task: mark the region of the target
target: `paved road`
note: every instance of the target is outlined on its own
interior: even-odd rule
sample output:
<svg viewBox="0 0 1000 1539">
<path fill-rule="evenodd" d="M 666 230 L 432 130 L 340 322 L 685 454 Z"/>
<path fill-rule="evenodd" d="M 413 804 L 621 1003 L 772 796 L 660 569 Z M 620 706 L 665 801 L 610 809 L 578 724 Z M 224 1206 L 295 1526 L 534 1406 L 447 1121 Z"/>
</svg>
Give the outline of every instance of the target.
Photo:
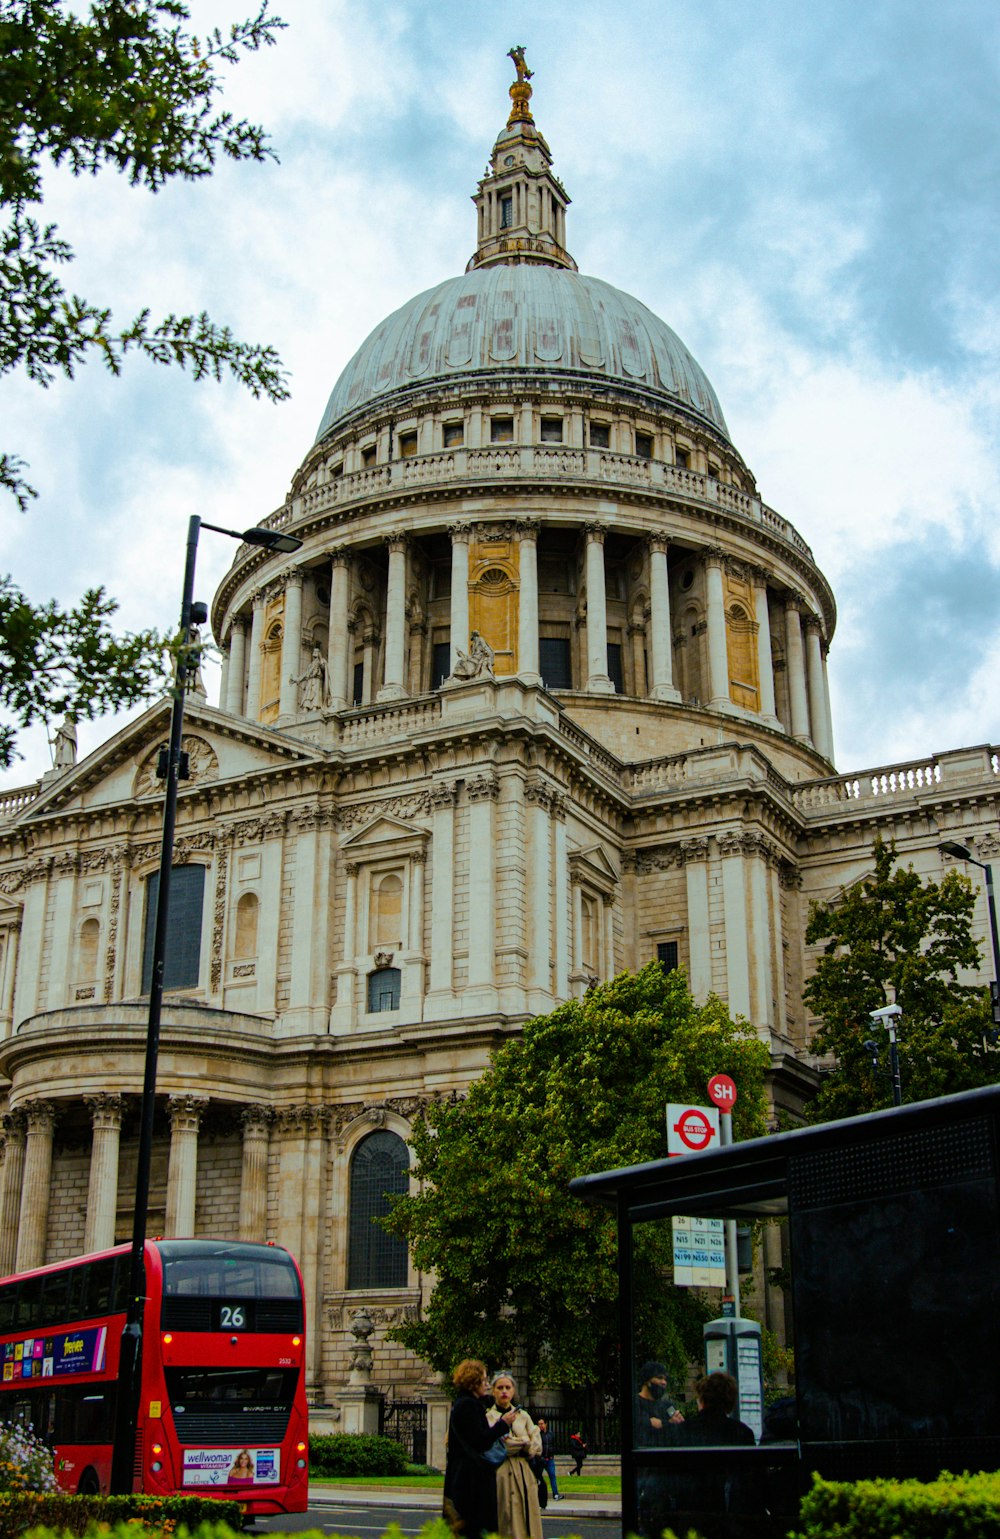
<svg viewBox="0 0 1000 1539">
<path fill-rule="evenodd" d="M 384 1503 L 373 1497 L 362 1499 L 343 1493 L 334 1493 L 319 1500 L 312 1493 L 310 1509 L 304 1514 L 258 1520 L 252 1533 L 300 1533 L 309 1529 L 364 1539 L 377 1539 L 392 1522 L 398 1523 L 405 1536 L 418 1535 L 425 1523 L 437 1515 L 439 1498 L 435 1495 L 432 1502 L 414 1500 L 415 1493 L 398 1492 L 398 1500 Z M 620 1517 L 602 1502 L 589 1514 L 583 1501 L 550 1505 L 543 1516 L 544 1539 L 560 1539 L 569 1535 L 582 1535 L 586 1539 L 621 1539 Z"/>
</svg>

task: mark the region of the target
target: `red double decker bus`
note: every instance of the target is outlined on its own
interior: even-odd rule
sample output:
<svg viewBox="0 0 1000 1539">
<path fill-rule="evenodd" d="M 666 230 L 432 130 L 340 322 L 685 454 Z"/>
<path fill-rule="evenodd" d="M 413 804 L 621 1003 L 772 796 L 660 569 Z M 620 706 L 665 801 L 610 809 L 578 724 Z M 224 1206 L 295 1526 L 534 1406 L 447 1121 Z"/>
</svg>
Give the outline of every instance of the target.
<svg viewBox="0 0 1000 1539">
<path fill-rule="evenodd" d="M 160 1239 L 145 1243 L 145 1305 L 134 1489 L 152 1494 L 185 1493 L 240 1499 L 250 1516 L 305 1511 L 307 1503 L 308 1424 L 304 1382 L 305 1338 L 302 1281 L 294 1258 L 282 1247 L 222 1240 Z M 67 1491 L 95 1494 L 109 1490 L 121 1335 L 127 1307 L 130 1247 L 126 1246 L 0 1279 L 0 1419 L 29 1425 L 52 1447 L 57 1481 Z"/>
</svg>

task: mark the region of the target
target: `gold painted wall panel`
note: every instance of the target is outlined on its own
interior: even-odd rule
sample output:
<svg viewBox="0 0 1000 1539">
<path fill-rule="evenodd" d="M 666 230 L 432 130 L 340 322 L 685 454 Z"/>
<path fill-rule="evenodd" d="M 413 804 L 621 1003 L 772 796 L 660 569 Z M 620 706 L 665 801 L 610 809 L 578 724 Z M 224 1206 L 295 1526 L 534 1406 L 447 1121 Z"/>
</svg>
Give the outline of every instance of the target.
<svg viewBox="0 0 1000 1539">
<path fill-rule="evenodd" d="M 518 667 L 517 646 L 519 606 L 519 583 L 518 544 L 511 536 L 498 532 L 495 536 L 487 532 L 471 543 L 469 570 L 469 601 L 470 631 L 478 630 L 494 651 L 494 670 L 497 676 L 515 674 Z"/>
<path fill-rule="evenodd" d="M 760 710 L 759 676 L 753 594 L 749 581 L 731 572 L 724 574 L 727 651 L 730 699 L 739 706 L 756 712 Z"/>
</svg>

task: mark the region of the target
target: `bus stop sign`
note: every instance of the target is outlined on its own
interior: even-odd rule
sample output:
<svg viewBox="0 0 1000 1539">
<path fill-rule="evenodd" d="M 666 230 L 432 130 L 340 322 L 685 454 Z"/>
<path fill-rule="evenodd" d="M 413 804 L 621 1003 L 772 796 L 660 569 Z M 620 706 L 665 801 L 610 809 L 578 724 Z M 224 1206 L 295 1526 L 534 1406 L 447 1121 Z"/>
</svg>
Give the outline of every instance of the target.
<svg viewBox="0 0 1000 1539">
<path fill-rule="evenodd" d="M 667 1124 L 668 1154 L 672 1156 L 701 1151 L 719 1143 L 719 1114 L 718 1109 L 676 1104 L 667 1104 Z"/>
<path fill-rule="evenodd" d="M 732 1078 L 724 1074 L 716 1074 L 709 1080 L 707 1088 L 708 1095 L 712 1103 L 725 1113 L 732 1111 L 737 1100 L 737 1088 Z"/>
</svg>

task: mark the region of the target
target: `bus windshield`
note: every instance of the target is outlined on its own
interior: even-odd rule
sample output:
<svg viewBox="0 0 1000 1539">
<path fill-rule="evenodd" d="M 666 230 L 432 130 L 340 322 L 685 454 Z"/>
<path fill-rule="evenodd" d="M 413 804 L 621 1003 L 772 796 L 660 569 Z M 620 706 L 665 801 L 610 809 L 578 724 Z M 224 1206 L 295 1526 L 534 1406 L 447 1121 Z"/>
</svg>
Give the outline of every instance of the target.
<svg viewBox="0 0 1000 1539">
<path fill-rule="evenodd" d="M 169 1242 L 161 1240 L 156 1243 L 163 1261 L 163 1297 L 198 1296 L 217 1298 L 278 1298 L 295 1299 L 299 1297 L 298 1275 L 287 1253 L 276 1249 L 272 1251 L 257 1245 L 204 1241 Z"/>
</svg>

